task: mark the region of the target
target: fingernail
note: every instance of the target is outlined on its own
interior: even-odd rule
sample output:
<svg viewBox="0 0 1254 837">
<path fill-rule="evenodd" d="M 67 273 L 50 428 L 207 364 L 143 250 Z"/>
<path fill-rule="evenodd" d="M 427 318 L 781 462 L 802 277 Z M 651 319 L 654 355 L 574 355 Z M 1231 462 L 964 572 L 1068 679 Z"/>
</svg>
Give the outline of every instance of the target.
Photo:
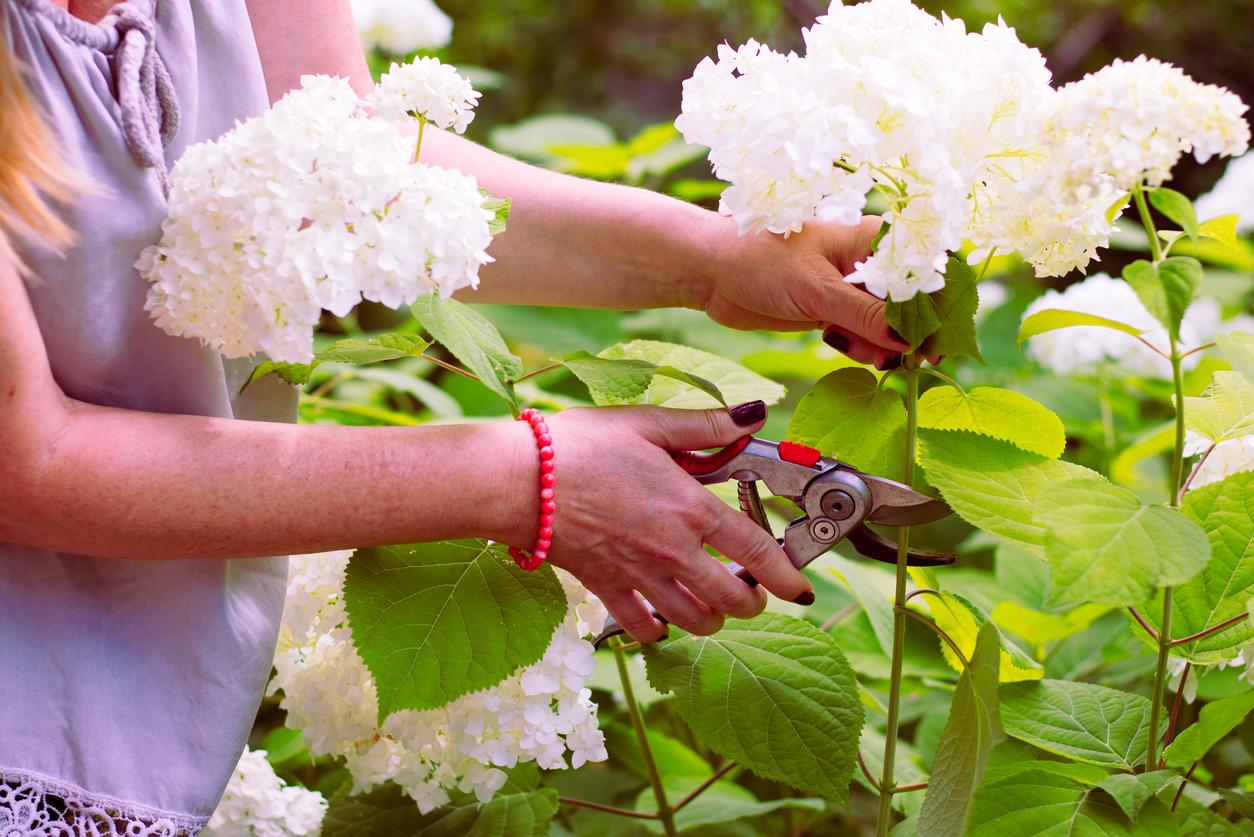
<svg viewBox="0 0 1254 837">
<path fill-rule="evenodd" d="M 794 603 L 804 606 L 808 606 L 813 605 L 816 599 L 813 591 L 806 591 L 794 599 Z"/>
<path fill-rule="evenodd" d="M 842 333 L 834 329 L 830 329 L 824 333 L 823 339 L 825 343 L 837 351 L 843 353 L 849 350 L 851 343 L 849 337 Z"/>
<path fill-rule="evenodd" d="M 729 412 L 735 424 L 742 427 L 754 425 L 764 420 L 767 412 L 765 403 L 761 400 L 756 400 L 735 405 L 729 408 Z"/>
<path fill-rule="evenodd" d="M 902 355 L 895 355 L 876 364 L 876 368 L 880 371 L 890 371 L 899 368 L 902 363 Z"/>
<path fill-rule="evenodd" d="M 892 327 L 890 325 L 888 329 L 890 336 L 897 341 L 904 344 L 908 342 Z"/>
</svg>

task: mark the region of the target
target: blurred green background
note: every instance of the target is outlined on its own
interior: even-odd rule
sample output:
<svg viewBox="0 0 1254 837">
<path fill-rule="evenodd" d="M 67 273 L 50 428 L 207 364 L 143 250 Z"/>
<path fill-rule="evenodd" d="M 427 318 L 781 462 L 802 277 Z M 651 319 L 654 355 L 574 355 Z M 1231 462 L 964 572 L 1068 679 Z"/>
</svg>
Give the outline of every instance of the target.
<svg viewBox="0 0 1254 837">
<path fill-rule="evenodd" d="M 828 7 L 819 0 L 561 0 L 441 0 L 440 5 L 455 21 L 452 43 L 439 54 L 454 63 L 478 65 L 501 73 L 501 86 L 485 95 L 469 135 L 486 141 L 492 128 L 539 114 L 576 113 L 604 120 L 622 137 L 634 135 L 643 125 L 673 120 L 680 108 L 680 83 L 721 40 L 737 45 L 752 37 L 781 50 L 802 49 L 800 30 Z M 1057 81 L 1071 81 L 1117 57 L 1130 58 L 1143 53 L 1180 65 L 1198 80 L 1227 86 L 1249 103 L 1254 97 L 1254 0 L 920 0 L 919 6 L 965 19 L 972 29 L 1001 16 L 1019 31 L 1021 38 L 1044 52 Z M 1222 172 L 1221 165 L 1182 167 L 1178 181 L 1187 193 L 1203 192 Z M 699 158 L 677 175 L 702 176 L 707 170 Z"/>
</svg>

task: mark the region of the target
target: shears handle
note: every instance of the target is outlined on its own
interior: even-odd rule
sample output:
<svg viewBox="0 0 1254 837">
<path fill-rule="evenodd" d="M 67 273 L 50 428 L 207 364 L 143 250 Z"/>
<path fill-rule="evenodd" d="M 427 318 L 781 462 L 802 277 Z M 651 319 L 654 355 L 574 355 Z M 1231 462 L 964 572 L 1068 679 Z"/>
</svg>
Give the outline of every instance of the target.
<svg viewBox="0 0 1254 837">
<path fill-rule="evenodd" d="M 752 440 L 753 436 L 745 436 L 719 451 L 708 453 L 685 451 L 672 453 L 672 458 L 682 469 L 704 484 L 722 481 L 713 476 L 721 469 L 742 452 Z"/>
</svg>

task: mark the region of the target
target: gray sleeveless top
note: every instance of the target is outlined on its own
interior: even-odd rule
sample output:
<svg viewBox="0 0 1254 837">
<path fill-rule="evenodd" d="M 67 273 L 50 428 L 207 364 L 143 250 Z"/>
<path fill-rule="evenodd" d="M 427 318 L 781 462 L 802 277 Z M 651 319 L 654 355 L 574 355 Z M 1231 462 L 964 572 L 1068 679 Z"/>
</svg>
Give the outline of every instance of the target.
<svg viewBox="0 0 1254 837">
<path fill-rule="evenodd" d="M 0 544 L 0 834 L 177 836 L 197 832 L 215 807 L 244 745 L 269 674 L 286 581 L 286 558 L 234 560 L 198 559 L 155 561 L 77 556 Z M 40 280 L 28 288 L 56 379 L 67 395 L 84 402 L 147 411 L 282 421 L 294 420 L 295 391 L 282 383 L 264 381 L 238 394 L 250 363 L 229 362 L 192 340 L 166 336 L 142 310 L 147 286 L 132 266 L 142 248 L 156 241 L 165 212 L 164 173 L 188 145 L 217 136 L 268 105 L 260 64 L 243 0 L 133 0 L 119 5 L 98 25 L 78 20 L 45 0 L 0 0 L 0 24 L 71 164 L 90 175 L 96 191 L 65 211 L 79 239 L 63 259 L 30 247 L 20 254 Z"/>
</svg>

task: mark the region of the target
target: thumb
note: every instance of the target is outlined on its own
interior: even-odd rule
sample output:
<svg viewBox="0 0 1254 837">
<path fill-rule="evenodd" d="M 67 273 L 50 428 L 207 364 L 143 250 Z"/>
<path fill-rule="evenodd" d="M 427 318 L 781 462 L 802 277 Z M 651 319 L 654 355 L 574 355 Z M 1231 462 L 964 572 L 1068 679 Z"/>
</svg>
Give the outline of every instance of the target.
<svg viewBox="0 0 1254 837">
<path fill-rule="evenodd" d="M 641 434 L 651 442 L 669 451 L 693 451 L 726 446 L 761 428 L 766 419 L 766 405 L 761 400 L 735 405 L 726 409 L 692 410 L 655 407 L 641 410 L 646 420 Z"/>
</svg>

